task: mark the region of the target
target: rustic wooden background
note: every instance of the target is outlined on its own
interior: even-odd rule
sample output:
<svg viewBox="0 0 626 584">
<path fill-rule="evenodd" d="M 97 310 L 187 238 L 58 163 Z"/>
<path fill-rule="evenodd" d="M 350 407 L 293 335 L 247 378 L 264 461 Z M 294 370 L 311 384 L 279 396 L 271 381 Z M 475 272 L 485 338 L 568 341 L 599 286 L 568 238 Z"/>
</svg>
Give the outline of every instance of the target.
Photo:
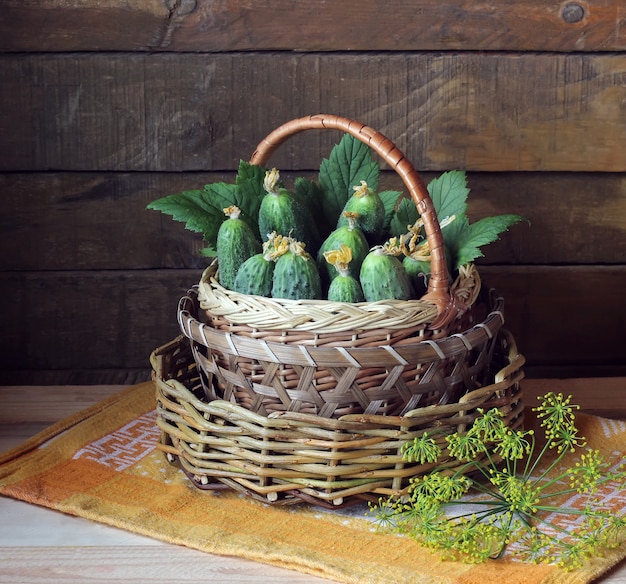
<svg viewBox="0 0 626 584">
<path fill-rule="evenodd" d="M 470 217 L 509 212 L 524 214 L 532 225 L 519 225 L 489 249 L 480 267 L 484 281 L 505 295 L 507 322 L 528 360 L 528 376 L 598 376 L 626 374 L 626 328 L 624 302 L 626 280 L 626 9 L 622 0 L 566 2 L 543 0 L 495 0 L 477 3 L 467 0 L 345 0 L 341 2 L 281 0 L 138 0 L 134 1 L 0 0 L 0 319 L 0 383 L 130 383 L 147 378 L 149 352 L 176 334 L 175 310 L 178 297 L 197 280 L 205 261 L 196 254 L 201 242 L 180 225 L 144 207 L 151 199 L 218 180 L 232 180 L 240 158 L 249 158 L 258 142 L 275 127 L 292 118 L 320 112 L 349 116 L 376 128 L 393 140 L 428 180 L 446 169 L 467 169 L 471 183 Z M 314 171 L 339 137 L 331 132 L 298 135 L 280 149 L 272 161 L 286 173 Z M 400 188 L 398 177 L 386 172 L 386 184 Z"/>
</svg>

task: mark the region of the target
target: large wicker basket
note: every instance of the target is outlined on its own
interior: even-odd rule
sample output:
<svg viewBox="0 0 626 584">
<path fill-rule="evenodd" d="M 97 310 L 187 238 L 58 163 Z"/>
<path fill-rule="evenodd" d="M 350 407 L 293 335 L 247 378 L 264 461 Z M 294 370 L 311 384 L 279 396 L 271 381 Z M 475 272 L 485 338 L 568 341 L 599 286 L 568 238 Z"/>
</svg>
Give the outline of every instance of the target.
<svg viewBox="0 0 626 584">
<path fill-rule="evenodd" d="M 402 445 L 427 431 L 442 440 L 447 433 L 465 429 L 484 409 L 501 408 L 510 427 L 521 425 L 523 408 L 519 386 L 523 361 L 510 335 L 502 329 L 504 321 L 503 299 L 482 289 L 476 266 L 464 266 L 455 282 L 449 282 L 441 228 L 427 189 L 416 171 L 391 141 L 369 127 L 340 117 L 320 115 L 294 120 L 278 128 L 261 142 L 250 162 L 263 166 L 273 151 L 290 136 L 307 129 L 334 129 L 349 133 L 370 146 L 400 175 L 422 218 L 431 253 L 431 274 L 426 295 L 416 300 L 351 303 L 284 300 L 237 294 L 218 285 L 216 263 L 207 268 L 199 283 L 179 302 L 178 319 L 183 335 L 151 355 L 157 384 L 158 422 L 164 434 L 161 448 L 179 463 L 198 488 L 233 488 L 265 501 L 284 503 L 307 501 L 335 506 L 406 490 L 409 478 L 432 469 L 402 460 Z"/>
<path fill-rule="evenodd" d="M 194 300 L 188 297 L 183 303 L 183 322 L 193 342 L 183 335 L 155 351 L 151 357 L 156 382 L 158 423 L 162 431 L 161 448 L 172 462 L 177 462 L 195 486 L 201 489 L 233 489 L 259 500 L 277 504 L 311 503 L 335 508 L 363 500 L 376 500 L 379 496 L 405 494 L 410 478 L 430 471 L 434 465 L 421 465 L 403 460 L 402 446 L 425 432 L 442 442 L 448 433 L 465 430 L 485 409 L 500 408 L 509 427 L 516 428 L 523 424 L 523 405 L 520 384 L 524 359 L 518 352 L 512 336 L 502 328 L 501 299 L 493 298 L 493 311 L 482 321 L 463 333 L 397 351 L 403 358 L 420 362 L 426 358 L 445 361 L 447 353 L 472 353 L 477 347 L 490 347 L 479 358 L 487 362 L 483 384 L 473 383 L 474 389 L 453 400 L 445 397 L 447 389 L 472 376 L 471 368 L 455 366 L 446 378 L 437 375 L 425 384 L 422 402 L 401 416 L 357 413 L 330 419 L 309 413 L 281 410 L 263 416 L 228 399 L 206 394 L 206 384 L 194 358 L 199 339 L 205 338 L 217 351 L 226 350 L 231 341 L 243 355 L 256 350 L 247 337 L 226 339 L 228 334 L 203 325 L 186 312 Z M 386 349 L 364 348 L 374 361 L 391 354 Z M 329 349 L 310 348 L 312 359 L 322 359 Z M 281 344 L 268 342 L 269 349 L 280 357 Z M 437 464 L 452 466 L 450 460 L 442 459 Z M 440 396 L 437 402 L 431 399 L 432 394 Z"/>
</svg>

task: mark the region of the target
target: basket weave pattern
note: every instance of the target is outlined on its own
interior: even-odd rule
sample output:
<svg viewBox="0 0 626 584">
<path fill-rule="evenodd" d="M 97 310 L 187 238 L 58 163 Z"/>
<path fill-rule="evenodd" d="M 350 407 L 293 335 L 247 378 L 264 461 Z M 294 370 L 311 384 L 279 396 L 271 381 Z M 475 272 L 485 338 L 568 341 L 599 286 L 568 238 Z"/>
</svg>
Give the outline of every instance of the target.
<svg viewBox="0 0 626 584">
<path fill-rule="evenodd" d="M 219 329 L 198 320 L 198 304 L 195 289 L 180 301 L 178 314 L 181 330 L 193 343 L 193 356 L 200 370 L 206 398 L 229 400 L 264 416 L 279 411 L 293 411 L 334 418 L 353 413 L 400 415 L 418 407 L 456 402 L 463 394 L 480 386 L 489 369 L 496 337 L 504 321 L 502 298 L 494 298 L 492 310 L 483 323 L 463 333 L 456 333 L 437 340 L 416 336 L 412 330 L 401 330 L 393 337 L 375 334 L 365 343 L 363 337 L 356 344 L 341 337 L 339 342 L 295 340 L 277 335 L 277 339 L 259 338 L 242 332 Z"/>
<path fill-rule="evenodd" d="M 270 336 L 276 336 L 276 330 L 284 335 L 297 333 L 298 342 L 322 335 L 349 336 L 365 332 L 371 339 L 372 331 L 385 331 L 382 335 L 408 329 L 423 330 L 437 317 L 437 307 L 433 303 L 419 299 L 415 300 L 385 300 L 373 302 L 348 303 L 313 300 L 295 300 L 263 297 L 241 294 L 223 287 L 218 283 L 217 272 L 218 267 L 215 261 L 203 273 L 198 289 L 199 304 L 213 322 L 213 326 L 222 328 L 237 324 L 242 332 L 252 328 L 258 337 L 266 330 Z M 452 293 L 466 308 L 470 308 L 480 290 L 480 279 L 476 268 L 473 264 L 463 268 L 461 274 L 453 284 Z M 432 331 L 431 336 L 441 336 L 443 331 Z"/>
<path fill-rule="evenodd" d="M 523 424 L 523 407 L 519 382 L 523 376 L 521 368 L 524 361 L 509 333 L 500 329 L 495 344 L 491 363 L 499 369 L 489 383 L 466 394 L 453 403 L 428 405 L 408 412 L 403 416 L 352 414 L 333 419 L 299 412 L 283 411 L 264 416 L 229 401 L 217 399 L 207 401 L 188 339 L 182 336 L 155 351 L 151 357 L 156 385 L 158 409 L 158 424 L 162 431 L 161 448 L 172 462 L 178 463 L 196 487 L 203 489 L 233 489 L 259 500 L 277 504 L 292 504 L 307 502 L 335 508 L 365 499 L 374 500 L 381 496 L 405 494 L 410 477 L 426 473 L 435 466 L 407 462 L 402 456 L 403 445 L 426 432 L 442 444 L 447 433 L 465 430 L 480 414 L 479 409 L 500 408 L 509 427 L 516 428 Z M 451 467 L 453 463 L 442 458 L 438 464 Z"/>
</svg>

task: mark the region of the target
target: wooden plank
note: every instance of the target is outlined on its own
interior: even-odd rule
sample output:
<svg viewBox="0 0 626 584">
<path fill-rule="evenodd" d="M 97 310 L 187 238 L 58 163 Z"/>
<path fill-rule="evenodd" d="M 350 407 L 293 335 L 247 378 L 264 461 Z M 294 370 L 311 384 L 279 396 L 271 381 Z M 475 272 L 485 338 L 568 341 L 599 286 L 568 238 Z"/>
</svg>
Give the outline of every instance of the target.
<svg viewBox="0 0 626 584">
<path fill-rule="evenodd" d="M 401 53 L 347 54 L 239 53 L 231 54 L 113 54 L 7 55 L 0 61 L 0 171 L 78 170 L 83 171 L 199 171 L 235 169 L 240 158 L 248 159 L 261 138 L 288 119 L 324 111 L 353 118 L 380 130 L 397 144 L 418 169 L 436 171 L 458 168 L 486 171 L 626 171 L 626 126 L 621 105 L 626 97 L 626 54 L 599 54 Z M 279 150 L 272 162 L 284 170 L 315 168 L 337 140 L 337 132 L 314 132 L 294 137 Z"/>
<path fill-rule="evenodd" d="M 176 308 L 178 298 L 200 278 L 198 270 L 143 270 L 139 271 L 48 272 L 0 273 L 0 295 L 3 299 L 0 315 L 4 332 L 0 339 L 0 384 L 15 384 L 20 371 L 64 371 L 149 369 L 148 355 L 156 347 L 177 335 Z M 480 269 L 485 287 L 495 287 L 505 299 L 505 319 L 530 367 L 558 368 L 562 375 L 575 368 L 583 368 L 587 375 L 597 375 L 599 370 L 614 371 L 624 367 L 624 348 L 626 344 L 626 315 L 623 309 L 623 292 L 626 281 L 626 266 L 485 266 Z"/>
<path fill-rule="evenodd" d="M 201 237 L 184 230 L 183 225 L 163 215 L 144 209 L 150 201 L 165 195 L 202 187 L 209 182 L 234 181 L 235 171 L 228 173 L 0 173 L 0 191 L 5 220 L 1 222 L 0 248 L 7 252 L 0 256 L 0 270 L 50 270 L 180 268 L 201 268 L 207 261 L 198 254 Z M 626 175 L 607 173 L 469 173 L 468 179 L 471 190 L 469 214 L 472 220 L 499 213 L 520 213 L 531 222 L 516 226 L 499 241 L 485 249 L 486 263 L 503 264 L 623 264 L 626 253 Z M 402 190 L 404 185 L 395 173 L 386 172 L 381 179 L 381 187 Z M 285 173 L 285 180 L 290 184 L 294 177 L 303 175 L 316 180 L 316 173 Z M 424 173 L 424 180 L 431 181 L 437 173 Z"/>
<path fill-rule="evenodd" d="M 239 51 L 262 50 L 335 51 L 349 50 L 372 51 L 460 50 L 493 51 L 617 51 L 626 48 L 626 12 L 621 0 L 605 0 L 594 2 L 547 2 L 539 0 L 501 0 L 497 3 L 479 3 L 463 0 L 442 3 L 438 0 L 388 0 L 382 5 L 376 0 L 345 0 L 341 2 L 278 0 L 251 1 L 225 0 L 211 2 L 142 0 L 128 4 L 111 1 L 68 2 L 64 0 L 41 0 L 35 3 L 18 0 L 4 0 L 3 18 L 0 22 L 0 51 L 39 51 L 43 47 L 50 51 Z"/>
<path fill-rule="evenodd" d="M 49 546 L 14 545 L 0 547 L 0 578 L 11 583 L 17 575 L 21 584 L 64 584 L 72 580 L 84 581 L 99 580 L 112 584 L 118 583 L 151 584 L 155 582 L 176 582 L 182 584 L 196 584 L 199 580 L 206 579 L 214 584 L 330 584 L 334 581 L 273 566 L 259 564 L 246 559 L 212 555 L 181 546 L 167 546 L 135 543 L 134 538 L 126 538 L 124 532 L 120 531 L 119 545 L 83 545 L 67 546 L 55 545 L 57 540 L 49 539 Z M 39 512 L 29 528 L 36 531 L 49 525 L 55 526 L 60 522 Z M 72 531 L 73 522 L 52 533 L 62 536 L 65 531 Z M 89 539 L 96 530 L 88 529 L 81 525 L 78 529 Z M 622 584 L 622 579 L 606 581 L 606 584 Z"/>
<path fill-rule="evenodd" d="M 224 180 L 234 181 L 234 173 L 188 173 L 41 173 L 27 174 L 13 173 L 0 175 L 0 194 L 5 213 L 0 232 L 0 248 L 7 251 L 0 258 L 0 270 L 42 270 L 180 268 L 200 268 L 208 262 L 199 255 L 201 236 L 186 231 L 182 225 L 159 213 L 146 210 L 146 205 L 154 199 L 193 188 L 201 188 L 206 183 Z"/>
<path fill-rule="evenodd" d="M 536 367 L 563 367 L 578 372 L 569 376 L 586 376 L 579 370 L 608 365 L 625 366 L 624 349 L 626 345 L 626 313 L 623 309 L 623 300 L 626 283 L 626 265 L 612 267 L 606 266 L 483 266 L 480 270 L 484 286 L 494 288 L 505 298 L 505 311 L 506 325 L 515 336 L 520 350 L 528 359 L 529 365 Z"/>
<path fill-rule="evenodd" d="M 123 390 L 125 386 L 111 385 L 74 385 L 70 387 L 62 385 L 41 387 L 31 386 L 18 387 L 14 386 L 0 386 L 0 400 L 3 405 L 0 415 L 0 427 L 8 425 L 39 424 L 45 424 L 50 425 L 59 420 L 78 412 Z"/>
<path fill-rule="evenodd" d="M 119 366 L 112 368 L 93 368 L 90 363 L 83 363 L 80 368 L 66 369 L 16 369 L 0 372 L 0 384 L 14 384 L 27 386 L 36 385 L 54 386 L 59 385 L 100 385 L 104 384 L 129 385 L 145 382 L 151 380 L 151 370 L 145 361 L 140 368 L 134 368 Z"/>
<path fill-rule="evenodd" d="M 178 300 L 200 277 L 200 270 L 136 270 L 131 271 L 35 272 L 9 272 L 0 274 L 0 297 L 4 298 L 0 312 L 0 320 L 3 324 L 3 334 L 1 339 L 0 384 L 5 384 L 12 371 L 29 370 L 142 369 L 148 371 L 150 351 L 178 335 L 176 312 Z"/>
</svg>

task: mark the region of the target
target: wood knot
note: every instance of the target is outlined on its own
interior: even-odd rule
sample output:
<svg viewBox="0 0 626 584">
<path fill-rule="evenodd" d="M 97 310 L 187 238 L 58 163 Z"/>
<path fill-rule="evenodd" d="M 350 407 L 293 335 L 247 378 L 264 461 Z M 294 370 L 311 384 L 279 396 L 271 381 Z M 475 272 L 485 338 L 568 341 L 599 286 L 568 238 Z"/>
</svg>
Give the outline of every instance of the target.
<svg viewBox="0 0 626 584">
<path fill-rule="evenodd" d="M 568 3 L 562 8 L 561 16 L 566 23 L 571 24 L 577 23 L 583 20 L 585 16 L 585 10 L 583 6 L 579 4 L 575 3 Z"/>
</svg>

